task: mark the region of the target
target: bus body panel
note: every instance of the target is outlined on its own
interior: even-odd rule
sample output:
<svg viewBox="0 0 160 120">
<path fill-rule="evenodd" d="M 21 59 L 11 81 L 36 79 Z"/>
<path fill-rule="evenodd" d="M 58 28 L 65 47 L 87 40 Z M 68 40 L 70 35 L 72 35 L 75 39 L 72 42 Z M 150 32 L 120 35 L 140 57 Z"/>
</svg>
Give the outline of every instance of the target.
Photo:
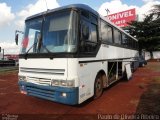
<svg viewBox="0 0 160 120">
<path fill-rule="evenodd" d="M 78 89 L 77 87 L 71 88 L 55 86 L 48 86 L 40 85 L 29 82 L 20 81 L 18 82 L 20 89 L 21 93 L 29 95 L 40 98 L 49 100 L 51 101 L 58 102 L 66 104 L 73 105 L 78 104 Z M 63 96 L 64 92 L 67 96 Z"/>
<path fill-rule="evenodd" d="M 58 58 L 52 59 L 46 58 L 42 58 L 40 59 L 19 59 L 19 75 L 23 75 L 28 76 L 41 78 L 56 79 L 64 79 L 64 81 L 67 77 L 67 59 L 65 58 Z"/>
<path fill-rule="evenodd" d="M 96 56 L 97 57 L 84 58 L 80 58 L 78 59 L 80 62 L 78 66 L 78 71 L 79 89 L 79 103 L 81 103 L 83 102 L 94 95 L 94 84 L 96 76 L 100 70 L 103 70 L 106 74 L 107 77 L 108 75 L 108 68 L 107 68 L 109 60 L 110 61 L 121 61 L 122 63 L 122 72 L 126 71 L 125 70 L 125 66 L 126 64 L 130 64 L 133 59 L 133 58 L 137 57 L 138 51 L 136 50 L 132 50 L 124 48 L 119 48 L 114 46 L 108 45 L 107 46 L 101 45 L 101 46 Z M 114 54 L 115 53 L 117 54 Z"/>
<path fill-rule="evenodd" d="M 102 51 L 103 57 L 101 58 L 106 59 L 118 59 L 116 60 L 120 59 L 124 59 L 129 58 L 127 59 L 131 58 L 138 57 L 139 54 L 137 50 L 133 50 L 125 48 L 118 47 L 109 45 L 102 45 L 102 47 L 101 48 L 103 52 Z"/>
<path fill-rule="evenodd" d="M 79 71 L 78 74 L 80 83 L 79 84 L 79 99 L 80 103 L 93 96 L 94 94 L 94 84 L 96 76 L 98 72 L 98 71 L 102 69 L 102 62 L 90 62 L 88 63 L 80 63 L 79 67 Z M 82 60 L 84 59 L 79 59 Z"/>
<path fill-rule="evenodd" d="M 78 70 L 78 58 L 67 58 L 68 60 L 67 66 L 68 68 L 67 67 L 68 71 L 68 75 L 67 80 L 75 80 L 75 87 L 79 87 L 79 83 Z"/>
</svg>

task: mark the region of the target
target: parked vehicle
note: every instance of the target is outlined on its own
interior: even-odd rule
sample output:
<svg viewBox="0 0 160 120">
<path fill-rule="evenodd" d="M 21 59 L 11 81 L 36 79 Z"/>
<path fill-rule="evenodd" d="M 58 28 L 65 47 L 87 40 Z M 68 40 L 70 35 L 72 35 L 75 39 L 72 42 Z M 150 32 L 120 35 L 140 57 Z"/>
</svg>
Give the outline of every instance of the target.
<svg viewBox="0 0 160 120">
<path fill-rule="evenodd" d="M 28 17 L 25 21 L 25 30 L 21 48 L 21 52 L 19 56 L 19 86 L 22 93 L 33 96 L 49 100 L 72 105 L 76 104 L 80 104 L 88 99 L 92 97 L 97 98 L 101 96 L 104 88 L 109 86 L 118 80 L 123 77 L 123 76 L 126 71 L 126 65 L 128 70 L 131 70 L 130 65 L 136 63 L 135 58 L 139 58 L 138 47 L 138 41 L 133 37 L 120 28 L 111 23 L 110 21 L 105 18 L 101 16 L 94 10 L 88 6 L 80 4 L 76 4 L 58 8 L 45 12 Z M 18 38 L 16 34 L 16 43 Z"/>
</svg>

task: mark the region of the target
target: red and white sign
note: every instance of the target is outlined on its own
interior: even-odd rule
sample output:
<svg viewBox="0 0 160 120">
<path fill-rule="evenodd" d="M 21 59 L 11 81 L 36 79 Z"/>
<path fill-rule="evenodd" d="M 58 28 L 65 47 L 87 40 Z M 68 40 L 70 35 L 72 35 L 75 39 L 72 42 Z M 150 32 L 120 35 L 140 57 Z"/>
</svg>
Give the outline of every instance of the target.
<svg viewBox="0 0 160 120">
<path fill-rule="evenodd" d="M 133 9 L 128 10 L 113 14 L 108 15 L 108 19 L 116 25 L 120 27 L 125 27 L 129 25 L 126 23 L 136 20 L 136 15 L 135 8 Z"/>
</svg>

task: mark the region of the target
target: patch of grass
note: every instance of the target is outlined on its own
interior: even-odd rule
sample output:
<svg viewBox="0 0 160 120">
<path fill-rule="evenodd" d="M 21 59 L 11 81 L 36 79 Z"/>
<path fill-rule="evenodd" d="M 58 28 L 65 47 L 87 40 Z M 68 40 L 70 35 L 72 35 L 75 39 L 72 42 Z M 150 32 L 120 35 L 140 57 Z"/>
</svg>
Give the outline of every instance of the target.
<svg viewBox="0 0 160 120">
<path fill-rule="evenodd" d="M 136 106 L 138 106 L 139 100 L 135 99 L 136 100 L 131 100 L 130 103 Z"/>
<path fill-rule="evenodd" d="M 159 84 L 160 84 L 160 77 L 154 77 L 153 80 L 153 82 L 155 82 Z"/>
<path fill-rule="evenodd" d="M 17 67 L 13 66 L 11 67 L 0 67 L 0 73 L 1 73 L 9 71 L 14 71 L 18 70 L 18 67 L 16 66 Z"/>
<path fill-rule="evenodd" d="M 1 69 L 0 67 L 0 75 L 4 75 L 16 73 L 18 72 L 18 68 L 10 69 Z"/>
<path fill-rule="evenodd" d="M 160 112 L 160 83 L 160 62 L 148 62 L 148 65 L 144 67 L 146 67 L 150 72 L 151 70 L 151 75 L 152 75 L 153 72 L 153 76 L 152 76 L 150 76 L 148 84 L 141 83 L 137 84 L 141 89 L 145 89 L 145 90 L 141 97 L 137 106 L 136 114 L 159 114 Z M 154 77 L 154 73 L 156 73 L 155 75 Z M 134 103 L 134 101 L 131 102 Z M 136 105 L 136 102 L 135 103 Z"/>
<path fill-rule="evenodd" d="M 142 89 L 146 88 L 146 84 L 144 83 L 138 83 L 138 87 Z"/>
<path fill-rule="evenodd" d="M 140 102 L 139 102 L 137 107 L 136 114 L 159 114 L 160 110 L 160 103 L 159 105 L 160 98 L 160 93 L 159 95 L 160 91 L 159 87 L 160 89 L 160 84 L 156 85 L 157 84 L 151 84 L 148 89 L 148 90 L 143 93 L 140 99 Z"/>
<path fill-rule="evenodd" d="M 160 68 L 159 65 L 160 67 L 160 62 L 151 62 L 147 64 L 150 64 L 146 66 L 147 68 L 152 70 L 156 72 L 160 72 Z"/>
</svg>

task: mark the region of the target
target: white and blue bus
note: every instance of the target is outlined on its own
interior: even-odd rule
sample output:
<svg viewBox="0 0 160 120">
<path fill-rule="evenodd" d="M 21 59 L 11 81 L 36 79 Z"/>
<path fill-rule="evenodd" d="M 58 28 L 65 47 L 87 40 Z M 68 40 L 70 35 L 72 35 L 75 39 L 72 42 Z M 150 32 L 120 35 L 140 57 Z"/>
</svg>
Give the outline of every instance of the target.
<svg viewBox="0 0 160 120">
<path fill-rule="evenodd" d="M 136 59 L 139 57 L 138 46 L 138 40 L 126 33 L 125 31 L 114 25 L 108 20 L 99 15 L 95 10 L 86 5 L 80 4 L 75 4 L 62 7 L 58 8 L 45 12 L 28 17 L 25 21 L 25 28 L 24 35 L 21 47 L 21 51 L 19 55 L 19 79 L 18 83 L 20 88 L 21 93 L 57 102 L 72 105 L 76 104 L 80 104 L 88 99 L 92 97 L 97 98 L 101 96 L 104 88 L 109 86 L 116 81 L 123 77 L 126 73 L 126 65 L 130 65 L 133 70 L 137 67 L 136 63 L 137 63 Z"/>
</svg>

